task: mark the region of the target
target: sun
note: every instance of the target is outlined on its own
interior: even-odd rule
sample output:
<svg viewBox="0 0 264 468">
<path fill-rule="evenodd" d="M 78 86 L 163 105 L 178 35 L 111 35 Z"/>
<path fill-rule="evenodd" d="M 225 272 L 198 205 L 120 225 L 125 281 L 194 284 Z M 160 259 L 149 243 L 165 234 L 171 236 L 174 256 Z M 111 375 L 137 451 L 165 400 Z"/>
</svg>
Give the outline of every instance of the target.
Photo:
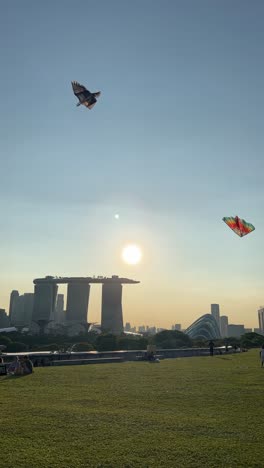
<svg viewBox="0 0 264 468">
<path fill-rule="evenodd" d="M 130 264 L 138 264 L 141 260 L 142 256 L 142 252 L 140 248 L 136 245 L 127 245 L 127 246 L 123 248 L 122 255 L 122 257 L 125 263 Z"/>
</svg>

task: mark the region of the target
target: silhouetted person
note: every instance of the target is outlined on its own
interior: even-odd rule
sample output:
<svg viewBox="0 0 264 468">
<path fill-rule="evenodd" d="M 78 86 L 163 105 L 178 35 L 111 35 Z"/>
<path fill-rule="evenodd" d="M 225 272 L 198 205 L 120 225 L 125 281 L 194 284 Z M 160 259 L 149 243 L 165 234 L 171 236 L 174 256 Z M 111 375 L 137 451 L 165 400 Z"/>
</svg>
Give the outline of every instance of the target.
<svg viewBox="0 0 264 468">
<path fill-rule="evenodd" d="M 215 346 L 213 341 L 211 340 L 209 343 L 210 356 L 213 356 L 214 354 L 214 346 Z"/>
<path fill-rule="evenodd" d="M 262 346 L 262 348 L 260 351 L 261 367 L 263 367 L 264 361 L 264 343 Z"/>
<path fill-rule="evenodd" d="M 154 352 L 152 350 L 148 355 L 148 360 L 151 361 L 155 360 Z"/>
</svg>

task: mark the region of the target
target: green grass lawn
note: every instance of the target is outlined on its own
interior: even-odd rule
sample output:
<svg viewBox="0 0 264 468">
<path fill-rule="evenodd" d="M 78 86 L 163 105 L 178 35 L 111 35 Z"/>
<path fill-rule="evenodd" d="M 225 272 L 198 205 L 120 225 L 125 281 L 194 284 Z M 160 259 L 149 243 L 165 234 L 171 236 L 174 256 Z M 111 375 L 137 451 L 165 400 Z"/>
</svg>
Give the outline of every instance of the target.
<svg viewBox="0 0 264 468">
<path fill-rule="evenodd" d="M 36 468 L 121 467 L 209 467 L 264 467 L 264 369 L 260 368 L 258 349 L 250 352 L 237 355 L 164 360 L 159 364 L 151 364 L 144 362 L 63 367 L 37 368 L 33 375 L 22 377 L 0 377 L 0 467 L 9 468 L 32 467 Z"/>
</svg>

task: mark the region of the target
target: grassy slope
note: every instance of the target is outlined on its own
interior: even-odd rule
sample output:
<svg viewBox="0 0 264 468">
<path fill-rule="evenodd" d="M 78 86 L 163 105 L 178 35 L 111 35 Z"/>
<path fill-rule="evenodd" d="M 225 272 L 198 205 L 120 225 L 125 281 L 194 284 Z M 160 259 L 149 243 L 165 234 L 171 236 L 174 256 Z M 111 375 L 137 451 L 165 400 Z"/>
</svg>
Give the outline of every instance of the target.
<svg viewBox="0 0 264 468">
<path fill-rule="evenodd" d="M 34 467 L 38 468 L 119 467 L 264 467 L 264 409 L 263 405 L 264 383 L 264 369 L 260 368 L 257 350 L 238 355 L 166 360 L 159 364 L 133 363 L 44 368 L 37 368 L 33 375 L 24 377 L 0 378 L 0 466 L 7 468 Z"/>
</svg>

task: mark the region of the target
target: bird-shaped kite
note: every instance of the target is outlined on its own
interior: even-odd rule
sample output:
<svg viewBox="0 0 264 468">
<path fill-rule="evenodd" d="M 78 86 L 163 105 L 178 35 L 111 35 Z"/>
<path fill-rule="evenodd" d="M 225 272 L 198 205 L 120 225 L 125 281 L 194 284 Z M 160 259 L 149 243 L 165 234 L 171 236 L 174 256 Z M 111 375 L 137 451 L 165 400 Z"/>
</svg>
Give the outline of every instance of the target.
<svg viewBox="0 0 264 468">
<path fill-rule="evenodd" d="M 237 216 L 235 217 L 224 217 L 223 220 L 238 236 L 242 237 L 248 234 L 254 230 L 255 230 L 255 227 L 251 224 L 242 219 L 241 219 Z"/>
<path fill-rule="evenodd" d="M 75 81 L 72 81 L 72 85 L 73 91 L 75 95 L 79 100 L 77 104 L 77 106 L 83 105 L 88 108 L 91 109 L 93 108 L 97 101 L 97 99 L 100 95 L 101 94 L 100 90 L 99 92 L 92 93 L 89 91 L 82 85 Z"/>
</svg>

